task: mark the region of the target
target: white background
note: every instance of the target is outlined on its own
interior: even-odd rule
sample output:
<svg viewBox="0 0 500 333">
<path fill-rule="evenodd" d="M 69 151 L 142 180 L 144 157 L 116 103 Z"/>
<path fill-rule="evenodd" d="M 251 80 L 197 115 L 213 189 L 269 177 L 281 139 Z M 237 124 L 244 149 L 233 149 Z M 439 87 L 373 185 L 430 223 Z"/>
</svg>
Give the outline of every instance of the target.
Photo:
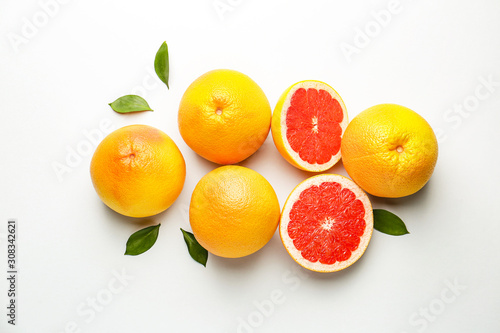
<svg viewBox="0 0 500 333">
<path fill-rule="evenodd" d="M 256 0 L 154 1 L 0 0 L 0 243 L 0 313 L 0 332 L 409 332 L 473 332 L 492 333 L 500 331 L 499 193 L 500 55 L 500 4 L 499 0 L 459 1 L 401 0 L 395 11 L 389 1 L 272 1 Z M 262 250 L 246 258 L 230 260 L 210 255 L 206 269 L 190 258 L 179 228 L 190 229 L 187 213 L 191 193 L 199 178 L 217 166 L 201 159 L 183 142 L 177 127 L 177 108 L 184 90 L 197 76 L 216 68 L 232 68 L 250 76 L 263 88 L 273 108 L 282 92 L 290 85 L 304 79 L 322 80 L 333 86 L 344 99 L 351 119 L 363 110 L 378 103 L 397 103 L 411 108 L 427 119 L 440 138 L 438 163 L 431 181 L 416 195 L 399 199 L 371 198 L 375 208 L 387 208 L 402 217 L 411 233 L 398 238 L 375 232 L 363 258 L 345 271 L 329 274 L 312 273 L 297 266 L 284 249 L 277 233 Z M 137 220 L 120 216 L 103 205 L 92 187 L 88 168 L 95 145 L 86 138 L 85 131 L 95 133 L 104 119 L 116 128 L 135 123 L 149 124 L 166 132 L 178 144 L 187 162 L 187 179 L 179 199 L 165 212 L 152 218 Z M 277 192 L 281 206 L 292 189 L 310 175 L 291 166 L 279 155 L 270 137 L 256 154 L 240 164 L 265 175 Z M 18 326 L 7 325 L 6 224 L 8 218 L 18 219 Z M 126 240 L 135 230 L 161 222 L 159 239 L 151 250 L 137 257 L 123 256 Z M 144 96 L 155 111 L 121 116 L 110 109 L 108 103 L 129 92 Z M 163 40 L 168 42 L 170 54 L 170 91 L 153 74 L 153 58 Z M 73 157 L 68 173 L 58 175 L 53 165 L 66 165 L 72 150 L 82 159 Z M 376 13 L 393 8 L 383 27 L 375 20 Z M 328 172 L 346 175 L 341 162 Z M 348 44 L 358 50 L 349 56 L 341 50 Z M 87 304 L 97 298 L 99 312 Z M 114 276 L 124 273 L 128 276 L 122 283 Z M 364 41 L 360 32 L 368 30 L 369 36 Z"/>
</svg>

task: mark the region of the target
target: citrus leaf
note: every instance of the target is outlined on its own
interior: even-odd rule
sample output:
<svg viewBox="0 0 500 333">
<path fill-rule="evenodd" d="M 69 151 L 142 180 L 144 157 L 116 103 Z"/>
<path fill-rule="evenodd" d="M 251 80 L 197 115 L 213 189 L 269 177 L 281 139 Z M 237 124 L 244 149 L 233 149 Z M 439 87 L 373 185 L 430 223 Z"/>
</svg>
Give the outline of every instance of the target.
<svg viewBox="0 0 500 333">
<path fill-rule="evenodd" d="M 195 238 L 193 234 L 190 232 L 186 231 L 181 228 L 181 230 L 183 234 L 184 239 L 188 248 L 189 253 L 194 260 L 206 267 L 206 263 L 208 258 L 208 251 L 201 246 Z"/>
<path fill-rule="evenodd" d="M 126 245 L 126 250 L 125 255 L 130 255 L 135 256 L 143 253 L 150 249 L 156 242 L 161 224 L 158 225 L 147 227 L 140 230 L 132 234 L 129 238 Z"/>
<path fill-rule="evenodd" d="M 161 81 L 163 81 L 167 86 L 168 89 L 169 87 L 168 81 L 169 77 L 169 62 L 168 47 L 166 43 L 167 42 L 163 42 L 156 54 L 154 64 L 156 74 L 157 74 Z"/>
<path fill-rule="evenodd" d="M 398 236 L 406 234 L 410 234 L 409 233 L 403 221 L 396 215 L 386 210 L 382 209 L 374 209 L 373 212 L 374 224 L 374 228 L 379 231 L 391 235 Z"/>
<path fill-rule="evenodd" d="M 148 104 L 145 99 L 139 96 L 135 95 L 126 95 L 119 98 L 113 102 L 109 104 L 113 110 L 119 113 L 125 113 L 145 111 L 153 111 Z"/>
</svg>

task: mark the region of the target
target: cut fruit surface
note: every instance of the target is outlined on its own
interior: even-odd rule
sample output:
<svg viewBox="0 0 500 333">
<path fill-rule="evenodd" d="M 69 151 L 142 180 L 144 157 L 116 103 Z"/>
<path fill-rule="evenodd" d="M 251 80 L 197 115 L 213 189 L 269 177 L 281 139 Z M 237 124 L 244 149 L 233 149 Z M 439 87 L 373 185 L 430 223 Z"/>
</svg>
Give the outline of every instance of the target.
<svg viewBox="0 0 500 333">
<path fill-rule="evenodd" d="M 337 163 L 341 157 L 340 146 L 343 133 L 348 123 L 348 119 L 345 105 L 336 91 L 324 82 L 309 80 L 297 83 L 288 88 L 282 95 L 275 108 L 272 121 L 272 133 L 275 144 L 282 156 L 290 163 L 298 168 L 308 171 L 318 172 L 327 170 Z"/>
<path fill-rule="evenodd" d="M 369 243 L 373 229 L 373 213 L 371 204 L 366 194 L 352 181 L 340 175 L 328 174 L 323 174 L 306 179 L 291 192 L 284 206 L 281 217 L 279 230 L 281 239 L 286 249 L 293 259 L 302 266 L 310 270 L 320 272 L 332 272 L 344 269 L 352 264 L 361 257 Z"/>
</svg>

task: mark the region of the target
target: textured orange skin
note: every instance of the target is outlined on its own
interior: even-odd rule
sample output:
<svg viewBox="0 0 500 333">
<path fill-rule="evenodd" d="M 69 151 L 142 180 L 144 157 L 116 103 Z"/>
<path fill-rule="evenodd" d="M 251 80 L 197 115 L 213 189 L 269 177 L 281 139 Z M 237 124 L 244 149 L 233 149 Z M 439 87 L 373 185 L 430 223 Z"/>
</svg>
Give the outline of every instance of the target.
<svg viewBox="0 0 500 333">
<path fill-rule="evenodd" d="M 208 72 L 196 79 L 186 90 L 181 100 L 178 113 L 178 120 L 179 130 L 187 145 L 198 154 L 210 161 L 220 164 L 232 164 L 240 162 L 254 153 L 264 142 L 269 132 L 271 123 L 271 110 L 270 105 L 263 91 L 250 77 L 233 70 L 221 69 Z"/>
<path fill-rule="evenodd" d="M 278 225 L 280 216 L 280 206 L 276 195 L 272 187 L 266 179 L 258 173 L 250 169 L 239 166 L 224 166 L 211 171 L 201 179 L 195 188 L 192 195 L 189 214 L 191 226 L 195 237 L 202 246 L 210 252 L 218 256 L 229 258 L 236 258 L 249 255 L 261 249 L 272 237 Z"/>
<path fill-rule="evenodd" d="M 438 145 L 436 137 L 430 125 L 417 113 L 405 107 L 393 104 L 380 104 L 372 107 L 358 114 L 349 124 L 343 136 L 341 147 L 343 164 L 350 177 L 362 188 L 367 192 L 376 196 L 394 198 L 411 195 L 421 189 L 431 177 L 437 160 L 438 152 Z"/>
<path fill-rule="evenodd" d="M 103 202 L 112 209 L 121 214 L 132 217 L 143 217 L 155 215 L 167 209 L 176 199 L 183 188 L 185 177 L 185 163 L 181 153 L 171 138 L 161 131 L 153 127 L 145 125 L 132 125 L 118 129 L 107 136 L 97 147 L 92 159 L 90 170 L 92 182 L 97 193 Z"/>
</svg>

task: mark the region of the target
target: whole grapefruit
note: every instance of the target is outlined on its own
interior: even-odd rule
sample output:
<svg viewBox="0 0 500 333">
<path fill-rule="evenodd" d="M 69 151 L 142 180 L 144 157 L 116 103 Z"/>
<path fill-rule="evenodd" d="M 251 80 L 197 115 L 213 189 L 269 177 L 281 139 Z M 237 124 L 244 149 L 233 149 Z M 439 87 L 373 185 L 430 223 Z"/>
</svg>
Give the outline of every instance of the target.
<svg viewBox="0 0 500 333">
<path fill-rule="evenodd" d="M 90 173 L 95 190 L 101 199 L 108 207 L 121 214 L 132 217 L 143 217 L 155 215 L 165 210 L 174 202 L 181 192 L 185 179 L 185 164 L 182 154 L 172 139 L 162 131 L 148 125 L 132 125 L 123 127 L 109 134 L 98 146 L 91 160 Z"/>
<path fill-rule="evenodd" d="M 276 230 L 280 216 L 280 207 L 275 191 L 267 180 L 257 172 L 245 167 L 237 166 L 222 166 L 210 172 L 203 177 L 196 186 L 192 195 L 189 212 L 190 223 L 195 237 L 201 245 L 211 253 L 221 257 L 236 258 L 249 255 L 261 249 L 272 237 Z"/>
<path fill-rule="evenodd" d="M 418 191 L 428 182 L 436 165 L 438 154 L 438 143 L 435 135 L 431 127 L 425 119 L 411 109 L 395 104 L 382 104 L 371 107 L 357 115 L 348 125 L 342 140 L 341 148 L 343 164 L 350 177 L 362 188 L 367 192 L 376 196 L 394 198 L 410 195 Z"/>
<path fill-rule="evenodd" d="M 187 88 L 180 102 L 178 114 L 178 124 L 180 132 L 186 144 L 198 154 L 208 160 L 220 164 L 232 164 L 237 163 L 249 157 L 263 144 L 270 130 L 271 118 L 271 109 L 267 98 L 261 88 L 248 76 L 237 71 L 225 69 L 218 69 L 206 73 L 198 78 Z"/>
</svg>

